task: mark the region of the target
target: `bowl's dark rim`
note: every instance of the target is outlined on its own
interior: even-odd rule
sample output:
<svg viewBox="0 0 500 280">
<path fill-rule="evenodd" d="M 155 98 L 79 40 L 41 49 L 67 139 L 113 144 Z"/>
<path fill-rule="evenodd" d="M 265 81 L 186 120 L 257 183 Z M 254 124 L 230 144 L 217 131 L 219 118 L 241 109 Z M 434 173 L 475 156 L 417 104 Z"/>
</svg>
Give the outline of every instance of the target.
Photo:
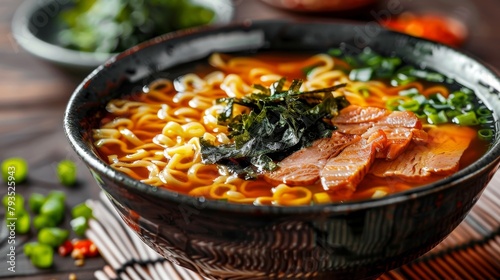
<svg viewBox="0 0 500 280">
<path fill-rule="evenodd" d="M 275 23 L 286 23 L 295 24 L 299 22 L 277 20 L 255 21 L 235 22 L 221 26 L 207 26 L 180 32 L 166 34 L 138 45 L 112 58 L 92 72 L 75 90 L 69 101 L 64 117 L 64 127 L 65 133 L 71 145 L 81 159 L 92 168 L 133 192 L 141 192 L 172 202 L 189 205 L 196 205 L 207 209 L 243 213 L 281 214 L 312 213 L 338 213 L 384 206 L 402 202 L 433 194 L 448 188 L 454 188 L 452 182 L 467 180 L 487 170 L 498 170 L 500 163 L 500 142 L 498 133 L 499 113 L 495 112 L 497 135 L 494 143 L 485 155 L 469 166 L 446 178 L 424 186 L 376 199 L 362 200 L 306 206 L 288 206 L 284 207 L 274 206 L 260 206 L 230 203 L 193 197 L 177 193 L 161 188 L 142 183 L 112 168 L 90 151 L 86 144 L 80 137 L 79 116 L 73 108 L 77 108 L 78 93 L 102 71 L 106 71 L 106 67 L 114 63 L 119 63 L 120 58 L 128 56 L 149 46 L 162 43 L 171 39 L 194 34 L 199 34 L 205 31 L 232 30 L 243 27 L 247 27 L 259 23 L 263 26 Z M 391 31 L 384 31 L 399 36 L 404 36 L 446 48 L 476 64 L 493 77 L 500 82 L 500 77 L 489 67 L 461 51 L 441 44 Z M 332 27 L 346 25 L 344 23 L 321 23 Z"/>
<path fill-rule="evenodd" d="M 16 10 L 13 16 L 11 26 L 13 37 L 18 44 L 24 49 L 30 53 L 38 57 L 54 63 L 72 67 L 83 67 L 92 70 L 105 62 L 117 53 L 84 52 L 63 47 L 43 40 L 36 36 L 30 29 L 30 21 L 31 17 L 37 15 L 34 13 L 41 12 L 39 16 L 50 17 L 54 17 L 57 15 L 49 15 L 55 11 L 41 11 L 50 4 L 55 3 L 56 7 L 53 9 L 60 9 L 71 1 L 66 0 L 24 0 Z M 213 24 L 217 24 L 226 23 L 233 19 L 234 12 L 234 8 L 229 0 L 218 0 L 214 3 L 209 0 L 208 4 L 213 6 L 220 5 L 224 5 L 232 8 L 224 14 L 221 14 L 220 11 L 216 11 L 217 18 Z M 200 0 L 192 0 L 196 2 Z"/>
</svg>

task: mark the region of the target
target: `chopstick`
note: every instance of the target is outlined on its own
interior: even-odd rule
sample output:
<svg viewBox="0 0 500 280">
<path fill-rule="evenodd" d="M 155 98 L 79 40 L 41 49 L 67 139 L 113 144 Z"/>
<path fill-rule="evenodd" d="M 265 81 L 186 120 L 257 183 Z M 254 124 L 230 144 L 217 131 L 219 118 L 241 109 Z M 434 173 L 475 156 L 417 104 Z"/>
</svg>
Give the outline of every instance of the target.
<svg viewBox="0 0 500 280">
<path fill-rule="evenodd" d="M 161 265 L 150 263 L 153 261 L 157 262 L 161 257 L 149 247 L 140 240 L 136 233 L 135 233 L 128 227 L 123 227 L 134 244 L 133 246 L 137 249 L 138 254 L 137 258 L 143 261 L 147 260 L 147 269 L 151 272 L 153 279 L 157 279 L 160 280 L 164 279 L 168 279 L 168 276 L 165 272 Z M 120 220 L 118 213 L 114 211 L 113 207 L 108 199 L 102 191 L 100 197 L 101 201 L 108 206 L 101 210 L 105 210 L 115 218 L 114 220 L 116 221 Z M 112 211 L 109 209 L 113 209 Z"/>
</svg>

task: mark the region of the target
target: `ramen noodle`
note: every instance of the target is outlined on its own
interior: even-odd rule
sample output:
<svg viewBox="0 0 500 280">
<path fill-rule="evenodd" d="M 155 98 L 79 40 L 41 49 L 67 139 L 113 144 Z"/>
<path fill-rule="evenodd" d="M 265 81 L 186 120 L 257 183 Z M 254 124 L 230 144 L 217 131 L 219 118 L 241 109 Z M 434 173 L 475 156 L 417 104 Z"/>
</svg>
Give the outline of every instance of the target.
<svg viewBox="0 0 500 280">
<path fill-rule="evenodd" d="M 410 108 L 419 99 L 432 100 L 435 96 L 447 98 L 458 92 L 453 85 L 417 77 L 424 72 L 415 72 L 417 78 L 403 80 L 399 71 L 399 82 L 385 78 L 364 77 L 367 68 L 354 71 L 346 59 L 326 53 L 304 56 L 262 54 L 251 56 L 240 56 L 214 53 L 208 59 L 210 66 L 177 77 L 156 79 L 145 86 L 143 92 L 133 94 L 126 98 L 112 100 L 106 105 L 107 115 L 101 121 L 101 126 L 93 131 L 95 145 L 103 159 L 114 168 L 141 182 L 184 194 L 235 203 L 262 205 L 294 206 L 377 198 L 426 184 L 450 175 L 478 158 L 488 148 L 486 143 L 478 139 L 476 126 L 465 126 L 449 122 L 441 124 L 432 114 L 425 117 L 415 110 L 399 110 L 401 106 Z M 228 100 L 242 100 L 257 89 L 272 88 L 281 80 L 283 92 L 300 84 L 299 92 L 311 92 L 336 86 L 329 94 L 335 97 L 345 97 L 349 104 L 325 121 L 327 127 L 332 127 L 332 133 L 304 147 L 282 155 L 273 170 L 259 170 L 252 179 L 233 172 L 226 164 L 207 163 L 202 152 L 204 142 L 216 147 L 230 145 L 234 140 L 229 126 L 219 116 L 227 110 Z M 250 112 L 245 106 L 233 105 L 231 113 L 233 117 Z M 403 118 L 405 123 L 395 127 L 395 120 L 401 123 Z M 410 97 L 409 92 L 419 93 Z"/>
</svg>

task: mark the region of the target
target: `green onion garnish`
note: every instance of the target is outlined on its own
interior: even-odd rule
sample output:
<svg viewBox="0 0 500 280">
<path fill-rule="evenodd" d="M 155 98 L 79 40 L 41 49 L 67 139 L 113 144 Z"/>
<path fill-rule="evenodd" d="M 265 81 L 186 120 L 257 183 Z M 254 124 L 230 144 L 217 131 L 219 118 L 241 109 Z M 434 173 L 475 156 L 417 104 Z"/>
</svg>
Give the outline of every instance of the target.
<svg viewBox="0 0 500 280">
<path fill-rule="evenodd" d="M 479 122 L 474 111 L 472 111 L 459 115 L 455 116 L 452 120 L 452 122 L 463 126 L 471 126 L 479 124 Z"/>
<path fill-rule="evenodd" d="M 478 135 L 481 140 L 490 141 L 493 139 L 494 134 L 493 129 L 487 128 L 485 129 L 481 129 L 478 131 Z"/>
</svg>

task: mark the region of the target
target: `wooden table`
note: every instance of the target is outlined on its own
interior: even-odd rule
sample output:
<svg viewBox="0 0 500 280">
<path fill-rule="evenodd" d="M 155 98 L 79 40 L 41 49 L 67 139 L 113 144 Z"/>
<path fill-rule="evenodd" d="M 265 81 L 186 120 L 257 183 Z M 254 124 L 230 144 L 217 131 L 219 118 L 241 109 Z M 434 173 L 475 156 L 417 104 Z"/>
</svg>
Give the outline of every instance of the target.
<svg viewBox="0 0 500 280">
<path fill-rule="evenodd" d="M 70 148 L 62 129 L 62 118 L 66 103 L 72 92 L 82 78 L 74 75 L 36 58 L 27 53 L 16 44 L 11 33 L 10 24 L 13 13 L 19 4 L 20 0 L 1 0 L 0 5 L 0 160 L 14 156 L 26 158 L 30 167 L 29 180 L 24 184 L 18 185 L 15 191 L 26 196 L 34 192 L 46 193 L 51 189 L 63 190 L 67 193 L 69 206 L 82 202 L 88 198 L 95 198 L 99 190 L 89 173 Z M 71 258 L 56 257 L 54 269 L 45 270 L 35 269 L 22 254 L 22 242 L 34 239 L 34 235 L 16 236 L 16 273 L 7 272 L 6 259 L 6 231 L 2 224 L 0 235 L 0 278 L 17 279 L 68 279 L 68 275 L 73 272 L 81 279 L 92 279 L 92 272 L 106 264 L 102 258 L 89 259 L 83 267 L 76 267 Z M 497 0 L 478 0 L 473 2 L 477 10 L 477 16 L 472 23 L 473 28 L 467 41 L 462 49 L 495 69 L 500 70 L 500 32 L 496 31 L 500 23 L 500 5 Z M 340 13 L 336 14 L 298 14 L 275 9 L 255 0 L 235 0 L 235 19 L 268 19 L 287 18 L 325 20 L 351 19 L 374 23 L 373 12 L 388 6 L 388 2 L 355 14 Z M 79 184 L 72 188 L 63 187 L 57 181 L 55 175 L 55 166 L 61 159 L 71 159 L 78 162 L 79 172 Z M 500 173 L 497 174 L 490 185 L 500 185 Z M 6 194 L 6 184 L 0 187 L 0 196 Z M 0 214 L 3 223 L 4 211 L 2 207 Z"/>
</svg>

